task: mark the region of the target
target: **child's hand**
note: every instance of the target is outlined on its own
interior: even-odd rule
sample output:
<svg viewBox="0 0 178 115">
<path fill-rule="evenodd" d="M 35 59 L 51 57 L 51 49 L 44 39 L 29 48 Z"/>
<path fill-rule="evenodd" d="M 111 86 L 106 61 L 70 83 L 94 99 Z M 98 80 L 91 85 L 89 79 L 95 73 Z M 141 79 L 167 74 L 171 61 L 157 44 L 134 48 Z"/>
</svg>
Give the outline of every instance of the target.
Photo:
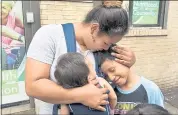
<svg viewBox="0 0 178 115">
<path fill-rule="evenodd" d="M 90 83 L 94 85 L 99 88 L 101 88 L 102 87 L 99 81 L 99 79 L 96 79 L 99 77 L 89 75 L 88 77 L 89 81 L 88 79 L 89 83 Z"/>
<path fill-rule="evenodd" d="M 112 87 L 105 79 L 101 78 L 99 78 L 101 83 L 103 83 L 105 89 L 106 87 L 109 91 L 110 92 L 105 92 L 108 94 L 109 98 L 109 104 L 111 109 L 114 109 L 117 103 L 117 97 L 115 93 L 115 92 Z"/>
<path fill-rule="evenodd" d="M 111 108 L 110 111 L 110 115 L 114 115 L 114 108 L 113 111 Z"/>
<path fill-rule="evenodd" d="M 84 93 L 80 93 L 83 95 L 80 95 L 80 103 L 82 103 L 82 104 L 90 107 L 91 108 L 103 111 L 106 111 L 106 109 L 102 106 L 105 105 L 109 104 L 108 100 L 107 102 L 108 97 L 108 93 L 107 95 L 106 93 L 108 89 L 104 88 L 98 88 L 92 84 L 88 84 L 84 86 L 79 89 L 83 89 L 79 91 Z"/>
</svg>

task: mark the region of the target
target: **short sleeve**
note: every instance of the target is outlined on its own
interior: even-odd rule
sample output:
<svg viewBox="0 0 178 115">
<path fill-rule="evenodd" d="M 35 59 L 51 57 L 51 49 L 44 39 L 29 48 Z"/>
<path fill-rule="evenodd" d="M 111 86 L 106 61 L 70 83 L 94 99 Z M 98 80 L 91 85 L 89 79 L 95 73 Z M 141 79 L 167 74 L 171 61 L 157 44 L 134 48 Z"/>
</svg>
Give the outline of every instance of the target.
<svg viewBox="0 0 178 115">
<path fill-rule="evenodd" d="M 53 34 L 50 28 L 51 25 L 47 25 L 42 27 L 35 33 L 35 34 L 30 45 L 27 53 L 27 57 L 31 58 L 44 63 L 48 64 L 52 64 L 55 56 L 55 44 L 54 39 L 52 35 Z"/>
<path fill-rule="evenodd" d="M 142 84 L 146 90 L 148 97 L 148 103 L 150 104 L 154 104 L 164 107 L 164 97 L 159 87 L 153 82 L 149 80 L 142 77 Z"/>
<path fill-rule="evenodd" d="M 155 104 L 159 105 L 163 107 L 164 107 L 164 97 L 160 89 L 158 87 L 157 90 L 155 94 L 155 99 L 156 97 L 155 102 Z"/>
</svg>

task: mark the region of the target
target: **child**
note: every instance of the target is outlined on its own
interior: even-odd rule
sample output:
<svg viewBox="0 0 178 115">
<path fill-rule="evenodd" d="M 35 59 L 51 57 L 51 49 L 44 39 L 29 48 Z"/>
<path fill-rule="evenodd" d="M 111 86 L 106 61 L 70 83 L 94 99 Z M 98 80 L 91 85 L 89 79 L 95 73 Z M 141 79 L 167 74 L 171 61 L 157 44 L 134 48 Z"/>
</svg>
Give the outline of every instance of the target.
<svg viewBox="0 0 178 115">
<path fill-rule="evenodd" d="M 96 74 L 91 62 L 90 62 L 88 58 L 86 58 L 82 55 L 79 53 L 66 53 L 59 57 L 54 75 L 59 85 L 63 87 L 68 89 L 78 87 L 80 87 L 92 82 L 92 80 L 96 79 Z M 102 78 L 97 77 L 101 86 L 104 87 L 106 87 L 109 91 L 108 98 L 109 96 L 109 103 L 110 107 L 108 105 L 104 108 L 106 108 L 106 112 L 98 111 L 99 110 L 94 110 L 81 104 L 77 104 L 61 105 L 61 109 L 60 114 L 71 114 L 75 115 L 82 114 L 90 115 L 88 114 L 97 115 L 109 115 L 110 113 L 110 108 L 112 109 L 114 109 L 116 104 L 117 104 L 117 97 L 113 89 L 107 81 L 106 81 Z"/>
<path fill-rule="evenodd" d="M 160 106 L 153 104 L 140 104 L 138 105 L 128 112 L 126 115 L 171 115 L 167 110 Z"/>
<path fill-rule="evenodd" d="M 112 49 L 108 49 L 110 50 L 108 51 L 95 52 L 95 59 L 97 60 L 98 64 L 98 66 L 105 77 L 115 86 L 114 89 L 117 96 L 117 102 L 118 102 L 115 108 L 115 114 L 124 114 L 129 110 L 130 110 L 135 106 L 138 104 L 143 103 L 158 104 L 156 105 L 163 106 L 163 95 L 161 91 L 157 85 L 151 81 L 143 77 L 141 77 L 137 75 L 127 67 L 115 61 L 115 58 L 110 54 L 113 52 Z"/>
</svg>

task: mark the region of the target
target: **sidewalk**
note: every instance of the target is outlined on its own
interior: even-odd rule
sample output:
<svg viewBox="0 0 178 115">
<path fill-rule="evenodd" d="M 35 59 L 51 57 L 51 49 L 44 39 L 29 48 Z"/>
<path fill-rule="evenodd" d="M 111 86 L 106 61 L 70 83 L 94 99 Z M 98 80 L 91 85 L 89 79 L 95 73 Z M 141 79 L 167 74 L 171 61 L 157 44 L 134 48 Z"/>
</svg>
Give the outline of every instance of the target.
<svg viewBox="0 0 178 115">
<path fill-rule="evenodd" d="M 178 114 L 178 108 L 177 108 L 173 106 L 169 103 L 165 102 L 165 104 L 164 104 L 166 109 L 172 114 Z"/>
<path fill-rule="evenodd" d="M 35 111 L 34 108 L 30 108 L 30 104 L 26 104 L 22 105 L 16 106 L 5 108 L 2 109 L 2 115 L 28 115 L 26 114 L 31 115 L 35 115 Z"/>
<path fill-rule="evenodd" d="M 2 109 L 2 115 L 28 115 L 26 114 L 31 115 L 35 115 L 35 109 L 34 108 L 30 108 L 30 105 L 28 104 L 24 105 L 23 105 L 11 107 Z M 178 108 L 176 108 L 170 104 L 166 102 L 165 103 L 165 108 L 172 114 L 178 114 Z"/>
</svg>

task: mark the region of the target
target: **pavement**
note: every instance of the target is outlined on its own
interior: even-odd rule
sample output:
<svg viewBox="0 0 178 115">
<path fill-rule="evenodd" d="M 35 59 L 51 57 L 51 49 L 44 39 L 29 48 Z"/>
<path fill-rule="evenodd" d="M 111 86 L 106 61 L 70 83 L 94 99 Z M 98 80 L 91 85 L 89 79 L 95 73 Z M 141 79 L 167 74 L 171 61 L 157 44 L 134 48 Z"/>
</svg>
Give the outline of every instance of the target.
<svg viewBox="0 0 178 115">
<path fill-rule="evenodd" d="M 169 103 L 165 102 L 164 104 L 166 109 L 172 114 L 175 115 L 175 114 L 178 115 L 178 108 L 177 108 Z"/>
<path fill-rule="evenodd" d="M 24 104 L 26 105 L 21 105 L 12 107 L 4 108 L 2 110 L 2 115 L 35 115 L 35 109 L 34 108 L 30 108 L 30 105 L 28 104 Z M 165 102 L 165 108 L 172 114 L 178 114 L 178 108 L 175 107 L 169 103 Z"/>
<path fill-rule="evenodd" d="M 24 105 L 20 105 L 11 107 L 3 108 L 2 111 L 2 115 L 35 115 L 35 111 L 34 108 L 32 108 L 31 109 L 30 104 L 22 104 Z"/>
</svg>

